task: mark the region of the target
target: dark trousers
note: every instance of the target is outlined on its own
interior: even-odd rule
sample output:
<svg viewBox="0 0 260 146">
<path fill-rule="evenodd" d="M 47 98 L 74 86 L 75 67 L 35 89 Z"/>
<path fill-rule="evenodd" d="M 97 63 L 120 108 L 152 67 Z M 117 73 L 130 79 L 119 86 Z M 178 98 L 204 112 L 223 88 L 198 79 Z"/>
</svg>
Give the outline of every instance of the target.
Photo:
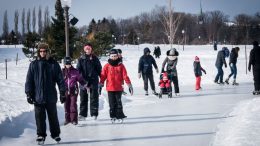
<svg viewBox="0 0 260 146">
<path fill-rule="evenodd" d="M 231 74 L 229 74 L 229 78 L 233 75 L 234 75 L 233 78 L 236 79 L 237 71 L 237 69 L 236 64 L 231 64 L 230 66 Z"/>
<path fill-rule="evenodd" d="M 93 116 L 98 116 L 99 101 L 98 88 L 90 88 L 90 92 L 88 95 L 87 90 L 80 90 L 80 111 L 79 115 L 84 116 L 82 117 L 87 117 L 88 113 L 88 96 L 90 99 L 90 115 Z"/>
<path fill-rule="evenodd" d="M 108 91 L 108 96 L 110 111 L 110 117 L 113 118 L 121 119 L 126 117 L 123 112 L 123 108 L 121 99 L 122 91 Z"/>
<path fill-rule="evenodd" d="M 223 82 L 223 78 L 224 74 L 222 67 L 217 67 L 218 72 L 215 78 L 215 82 L 221 81 L 220 82 L 221 84 Z"/>
<path fill-rule="evenodd" d="M 178 76 L 170 75 L 171 84 L 172 82 L 174 86 L 175 93 L 179 93 L 179 89 L 178 80 Z"/>
<path fill-rule="evenodd" d="M 66 122 L 74 122 L 78 123 L 78 118 L 77 103 L 77 95 L 71 94 L 73 95 L 70 95 L 66 96 L 66 102 L 64 103 L 65 111 L 65 118 Z"/>
<path fill-rule="evenodd" d="M 148 74 L 146 74 L 142 73 L 142 75 L 144 83 L 144 90 L 147 91 L 148 91 L 148 79 L 150 83 L 150 85 L 152 90 L 155 90 L 155 85 L 153 75 L 152 73 Z"/>
<path fill-rule="evenodd" d="M 254 83 L 255 91 L 260 91 L 260 70 L 253 69 L 253 73 Z"/>
<path fill-rule="evenodd" d="M 60 135 L 60 128 L 58 119 L 56 103 L 45 103 L 47 104 L 34 105 L 35 115 L 36 124 L 37 128 L 37 135 L 40 136 L 46 137 L 47 136 L 46 131 L 46 111 L 48 116 L 49 121 L 49 125 L 50 129 L 51 137 L 54 138 Z"/>
</svg>

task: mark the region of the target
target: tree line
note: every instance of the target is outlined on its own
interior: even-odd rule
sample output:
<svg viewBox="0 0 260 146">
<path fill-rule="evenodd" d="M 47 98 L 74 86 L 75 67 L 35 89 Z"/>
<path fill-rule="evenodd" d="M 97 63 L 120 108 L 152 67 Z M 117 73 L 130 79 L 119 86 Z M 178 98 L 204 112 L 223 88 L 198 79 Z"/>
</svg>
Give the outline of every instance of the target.
<svg viewBox="0 0 260 146">
<path fill-rule="evenodd" d="M 215 42 L 223 44 L 248 44 L 255 40 L 260 40 L 260 11 L 253 15 L 239 14 L 234 17 L 234 21 L 229 20 L 229 16 L 220 11 L 201 12 L 200 14 L 192 14 L 173 11 L 171 7 L 171 0 L 168 6 L 157 6 L 149 12 L 145 12 L 133 17 L 126 19 L 120 19 L 116 20 L 110 17 L 99 20 L 92 19 L 89 24 L 78 28 L 71 26 L 69 32 L 70 56 L 74 57 L 78 57 L 81 53 L 83 45 L 88 42 L 92 43 L 95 49 L 95 53 L 98 55 L 104 54 L 109 49 L 115 46 L 113 44 L 139 44 L 144 43 L 169 44 L 207 44 Z M 50 16 L 48 8 L 47 6 L 43 13 L 40 5 L 37 13 L 35 7 L 32 9 L 23 9 L 21 14 L 16 10 L 14 14 L 14 28 L 10 30 L 8 23 L 8 16 L 7 9 L 4 13 L 3 22 L 3 32 L 1 36 L 1 43 L 8 44 L 13 44 L 22 43 L 26 47 L 23 49 L 29 58 L 35 56 L 35 52 L 34 50 L 39 42 L 47 42 L 50 46 L 52 53 L 56 58 L 61 59 L 65 54 L 65 49 L 64 12 L 60 0 L 56 0 L 55 9 L 55 16 Z M 18 26 L 21 25 L 21 32 L 19 31 Z M 18 23 L 20 19 L 22 23 Z"/>
</svg>

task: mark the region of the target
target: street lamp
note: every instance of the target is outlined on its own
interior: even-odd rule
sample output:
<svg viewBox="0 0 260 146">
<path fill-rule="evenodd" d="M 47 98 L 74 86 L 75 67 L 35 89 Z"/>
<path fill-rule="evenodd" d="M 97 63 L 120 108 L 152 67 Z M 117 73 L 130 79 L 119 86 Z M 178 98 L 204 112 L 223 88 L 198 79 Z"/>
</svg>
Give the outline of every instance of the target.
<svg viewBox="0 0 260 146">
<path fill-rule="evenodd" d="M 115 37 L 112 33 L 112 45 L 114 42 L 114 37 Z"/>
<path fill-rule="evenodd" d="M 5 42 L 5 40 L 1 40 L 1 43 L 4 44 Z"/>
<path fill-rule="evenodd" d="M 66 57 L 70 57 L 69 48 L 69 24 L 68 22 L 69 18 L 68 11 L 71 6 L 71 0 L 61 0 L 62 4 L 62 6 L 65 12 L 64 11 L 65 15 L 65 39 L 66 53 Z"/>
<path fill-rule="evenodd" d="M 184 50 L 184 40 L 185 36 L 184 38 L 185 32 L 185 30 L 182 30 L 183 38 L 183 52 Z"/>
</svg>

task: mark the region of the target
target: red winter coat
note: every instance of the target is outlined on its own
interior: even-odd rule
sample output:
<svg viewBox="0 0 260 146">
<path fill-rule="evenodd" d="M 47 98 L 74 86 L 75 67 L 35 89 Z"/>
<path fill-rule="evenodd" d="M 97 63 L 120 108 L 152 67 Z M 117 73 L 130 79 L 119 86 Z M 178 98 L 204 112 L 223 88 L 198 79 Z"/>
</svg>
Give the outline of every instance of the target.
<svg viewBox="0 0 260 146">
<path fill-rule="evenodd" d="M 125 66 L 121 63 L 115 66 L 113 66 L 108 63 L 103 67 L 101 74 L 100 83 L 103 85 L 106 79 L 106 90 L 109 91 L 123 91 L 123 89 L 122 82 L 125 81 L 127 85 L 131 84 L 131 82 L 127 74 L 127 72 Z"/>
</svg>

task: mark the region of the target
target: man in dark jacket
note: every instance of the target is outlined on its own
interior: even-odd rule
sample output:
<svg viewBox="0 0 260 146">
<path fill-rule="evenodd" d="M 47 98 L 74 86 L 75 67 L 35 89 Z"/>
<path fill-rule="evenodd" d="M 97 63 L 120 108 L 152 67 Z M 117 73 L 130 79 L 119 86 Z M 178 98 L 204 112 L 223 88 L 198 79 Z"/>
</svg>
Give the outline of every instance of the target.
<svg viewBox="0 0 260 146">
<path fill-rule="evenodd" d="M 237 81 L 236 83 L 237 70 L 237 66 L 236 66 L 238 55 L 239 49 L 240 51 L 239 47 L 234 47 L 236 48 L 232 48 L 230 55 L 229 62 L 229 64 L 231 72 L 228 77 L 225 81 L 225 83 L 229 84 L 229 80 L 232 75 L 234 75 L 233 78 L 234 79 L 232 85 L 238 85 Z"/>
<path fill-rule="evenodd" d="M 151 52 L 149 48 L 144 48 L 144 54 L 139 60 L 138 72 L 139 78 L 143 77 L 144 85 L 145 95 L 148 95 L 148 80 L 150 81 L 150 85 L 152 90 L 152 92 L 154 95 L 158 95 L 155 90 L 155 85 L 153 77 L 153 73 L 152 64 L 156 70 L 157 74 L 159 72 L 158 69 L 157 65 L 154 58 L 150 55 L 150 51 Z"/>
<path fill-rule="evenodd" d="M 80 107 L 79 120 L 83 120 L 87 117 L 88 113 L 88 96 L 90 99 L 90 114 L 91 118 L 93 116 L 96 121 L 98 114 L 99 102 L 98 85 L 102 67 L 100 62 L 97 56 L 94 55 L 92 49 L 93 51 L 92 46 L 91 44 L 88 44 L 84 46 L 84 52 L 85 52 L 78 60 L 77 68 L 82 75 L 86 82 L 87 82 L 89 90 L 84 89 L 86 88 L 81 88 L 80 91 Z"/>
<path fill-rule="evenodd" d="M 260 50 L 259 43 L 256 41 L 254 41 L 253 44 L 253 48 L 250 53 L 249 63 L 248 66 L 248 70 L 251 71 L 251 66 L 253 66 L 253 70 L 254 82 L 255 92 L 254 90 L 253 94 L 260 94 L 260 57 L 259 59 L 260 54 Z"/>
<path fill-rule="evenodd" d="M 223 79 L 224 73 L 222 68 L 224 64 L 226 69 L 227 66 L 225 58 L 227 56 L 226 54 L 227 50 L 226 52 L 227 48 L 225 47 L 223 47 L 222 50 L 221 50 L 218 52 L 216 61 L 215 65 L 218 71 L 218 72 L 215 78 L 214 82 L 220 84 L 224 85 L 222 84 L 224 84 Z"/>
<path fill-rule="evenodd" d="M 27 100 L 29 104 L 34 104 L 35 116 L 36 123 L 37 129 L 37 141 L 43 143 L 47 135 L 46 132 L 46 111 L 48 116 L 50 129 L 51 137 L 57 141 L 61 140 L 59 136 L 60 134 L 60 128 L 57 113 L 56 102 L 57 104 L 57 92 L 55 86 L 57 82 L 59 88 L 60 94 L 60 100 L 63 104 L 65 100 L 65 93 L 66 89 L 61 69 L 58 63 L 53 59 L 48 57 L 48 45 L 43 43 L 39 44 L 38 51 L 38 58 L 32 62 L 30 64 L 27 74 L 25 86 L 25 92 L 27 96 Z"/>
</svg>

